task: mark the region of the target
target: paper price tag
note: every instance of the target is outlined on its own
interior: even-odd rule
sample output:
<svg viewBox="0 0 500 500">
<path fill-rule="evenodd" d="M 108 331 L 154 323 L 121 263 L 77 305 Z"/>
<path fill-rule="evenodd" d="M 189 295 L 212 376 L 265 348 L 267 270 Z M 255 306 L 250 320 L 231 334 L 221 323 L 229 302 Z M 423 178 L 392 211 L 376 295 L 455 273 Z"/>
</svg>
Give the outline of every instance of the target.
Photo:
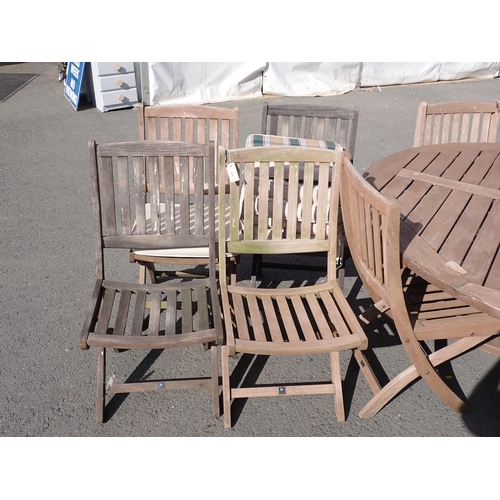
<svg viewBox="0 0 500 500">
<path fill-rule="evenodd" d="M 228 177 L 230 182 L 238 182 L 239 180 L 239 175 L 238 171 L 234 162 L 229 162 L 231 163 L 228 163 L 226 168 L 227 168 Z"/>
</svg>

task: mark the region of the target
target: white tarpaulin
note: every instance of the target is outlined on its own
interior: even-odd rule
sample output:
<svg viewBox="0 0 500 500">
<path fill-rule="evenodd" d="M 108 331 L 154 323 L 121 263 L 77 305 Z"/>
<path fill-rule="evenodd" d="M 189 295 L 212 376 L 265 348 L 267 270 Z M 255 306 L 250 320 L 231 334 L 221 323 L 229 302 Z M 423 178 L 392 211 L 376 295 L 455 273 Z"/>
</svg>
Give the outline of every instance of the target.
<svg viewBox="0 0 500 500">
<path fill-rule="evenodd" d="M 500 62 L 425 62 L 421 63 L 397 62 L 322 62 L 271 63 L 155 62 L 153 63 L 141 63 L 141 71 L 147 79 L 143 100 L 148 104 L 199 104 L 258 97 L 265 95 L 286 96 L 304 96 L 337 95 L 351 91 L 358 87 L 393 85 L 455 80 L 470 78 L 492 78 L 500 76 Z"/>
<path fill-rule="evenodd" d="M 202 63 L 192 62 L 188 63 L 178 62 L 153 62 L 148 64 L 149 68 L 149 82 L 150 104 L 197 104 L 256 97 L 262 96 L 262 76 L 266 63 Z"/>
</svg>

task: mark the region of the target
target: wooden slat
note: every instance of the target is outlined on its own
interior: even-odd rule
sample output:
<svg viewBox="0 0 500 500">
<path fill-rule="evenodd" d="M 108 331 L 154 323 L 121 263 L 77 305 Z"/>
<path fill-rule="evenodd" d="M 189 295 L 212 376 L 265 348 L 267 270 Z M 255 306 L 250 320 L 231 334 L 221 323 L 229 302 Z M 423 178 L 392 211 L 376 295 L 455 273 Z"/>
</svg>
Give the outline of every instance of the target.
<svg viewBox="0 0 500 500">
<path fill-rule="evenodd" d="M 154 136 L 152 136 L 150 140 L 160 139 L 163 140 L 171 140 L 172 134 L 171 136 L 170 127 L 170 121 L 168 117 L 164 118 L 165 117 L 161 117 L 160 119 L 159 117 L 160 123 L 160 137 Z"/>
<path fill-rule="evenodd" d="M 255 338 L 256 341 L 261 342 L 265 342 L 267 341 L 261 312 L 259 308 L 257 297 L 251 295 L 246 297 L 246 299 L 250 316 L 250 320 Z"/>
<path fill-rule="evenodd" d="M 287 226 L 286 239 L 296 239 L 297 231 L 297 213 L 299 198 L 299 164 L 295 161 L 289 163 L 289 175 L 287 203 Z"/>
<path fill-rule="evenodd" d="M 207 329 L 210 327 L 209 310 L 210 306 L 208 303 L 207 290 L 205 286 L 199 286 L 194 288 L 194 292 L 196 296 L 197 302 L 197 309 L 199 317 L 199 329 Z M 190 296 L 188 301 L 192 301 Z M 188 299 L 183 298 L 183 302 Z"/>
<path fill-rule="evenodd" d="M 137 235 L 146 235 L 146 217 L 145 213 L 146 195 L 146 185 L 145 170 L 146 166 L 143 158 L 136 156 L 133 160 L 134 194 L 136 225 Z"/>
<path fill-rule="evenodd" d="M 113 173 L 113 165 L 111 157 L 103 157 L 102 162 L 103 202 L 104 215 L 105 229 L 104 233 L 107 235 L 115 235 L 117 231 L 115 208 L 114 178 Z"/>
<path fill-rule="evenodd" d="M 157 126 L 157 120 L 154 118 L 147 118 L 147 137 L 151 140 L 156 140 L 158 139 Z M 146 137 L 142 137 L 141 139 L 146 140 Z M 164 138 L 168 139 L 168 135 Z"/>
<path fill-rule="evenodd" d="M 268 189 L 269 183 L 269 169 L 270 167 L 269 162 L 260 162 L 255 164 L 256 171 L 258 176 L 258 192 L 252 195 L 251 200 L 254 200 L 255 194 L 258 195 L 257 220 L 257 238 L 260 240 L 266 240 L 268 233 L 268 199 L 269 193 Z M 245 224 L 250 224 L 253 217 L 253 213 L 251 218 L 245 220 Z"/>
<path fill-rule="evenodd" d="M 150 295 L 150 302 L 151 300 L 150 309 L 148 323 L 147 335 L 158 335 L 160 327 L 160 322 L 161 304 L 162 296 L 161 292 L 156 292 L 151 294 Z"/>
<path fill-rule="evenodd" d="M 300 239 L 311 239 L 312 234 L 313 214 L 312 210 L 313 206 L 313 194 L 314 172 L 315 164 L 310 162 L 304 163 L 304 175 L 302 187 L 302 197 L 301 201 L 302 205 L 302 210 L 301 217 L 302 219 L 300 235 Z"/>
<path fill-rule="evenodd" d="M 237 329 L 236 333 L 239 339 L 250 340 L 250 335 L 243 302 L 243 297 L 238 293 L 234 293 L 230 295 L 232 295 L 234 310 L 235 317 L 236 319 Z"/>
<path fill-rule="evenodd" d="M 131 335 L 138 336 L 142 335 L 143 328 L 145 308 L 147 294 L 145 290 L 139 290 L 136 296 L 134 311 L 133 319 L 131 329 Z"/>
<path fill-rule="evenodd" d="M 306 294 L 305 298 L 311 311 L 311 316 L 316 324 L 318 328 L 318 334 L 320 339 L 325 339 L 331 337 L 333 332 L 328 322 L 325 317 L 325 314 L 319 303 L 317 296 L 312 294 Z M 339 315 L 338 321 L 335 321 L 334 325 L 338 325 L 339 328 L 342 328 L 343 320 Z M 320 295 L 324 302 L 323 294 L 328 296 L 330 298 L 331 296 L 329 292 L 324 292 Z M 327 309 L 329 314 L 331 310 Z M 331 303 L 327 305 L 332 305 Z"/>
<path fill-rule="evenodd" d="M 117 313 L 117 317 L 114 329 L 114 335 L 123 335 L 125 334 L 128 316 L 130 304 L 131 303 L 132 291 L 126 290 L 121 292 L 119 304 Z"/>
<path fill-rule="evenodd" d="M 498 252 L 500 241 L 500 201 L 496 200 L 492 205 L 488 212 L 486 219 L 475 237 L 473 243 L 468 252 L 467 256 L 464 260 L 462 265 L 468 272 L 468 276 L 471 281 L 482 284 L 486 278 L 494 258 Z"/>
<path fill-rule="evenodd" d="M 177 311 L 177 292 L 174 290 L 169 290 L 165 292 L 166 305 L 167 305 L 165 313 L 165 335 L 176 335 Z"/>
<path fill-rule="evenodd" d="M 128 159 L 127 157 L 117 157 L 117 164 L 118 188 L 118 203 L 121 209 L 119 213 L 120 227 L 119 235 L 131 235 L 132 224 L 130 210 L 130 195 L 129 188 L 130 184 L 129 180 Z"/>
<path fill-rule="evenodd" d="M 272 342 L 283 342 L 283 338 L 281 334 L 281 327 L 279 322 L 278 317 L 274 308 L 274 303 L 273 298 L 265 296 L 261 298 L 262 305 L 265 313 L 264 321 L 271 336 Z"/>
<path fill-rule="evenodd" d="M 116 293 L 115 289 L 111 288 L 106 290 L 104 296 L 99 314 L 99 318 L 95 330 L 96 333 L 107 333 L 110 324 L 111 316 L 115 299 Z"/>
<path fill-rule="evenodd" d="M 192 170 L 192 165 L 190 157 L 179 157 L 179 172 L 180 176 L 179 180 L 180 190 L 179 202 L 180 208 L 180 234 L 186 235 L 190 234 L 190 224 L 191 220 L 190 215 L 190 173 Z"/>
<path fill-rule="evenodd" d="M 195 140 L 195 132 L 194 119 L 190 118 L 184 118 L 184 136 L 183 140 L 187 142 L 198 142 L 196 141 Z"/>
<path fill-rule="evenodd" d="M 317 333 L 313 327 L 311 323 L 309 315 L 304 306 L 301 296 L 294 295 L 290 298 L 301 329 L 306 341 L 313 342 L 317 340 Z"/>
<path fill-rule="evenodd" d="M 246 240 L 252 240 L 253 238 L 254 227 L 253 223 L 254 213 L 254 195 L 255 171 L 255 164 L 252 162 L 246 162 L 244 168 L 243 202 L 243 211 L 244 231 L 243 238 Z M 236 222 L 232 222 L 231 241 L 238 240 L 239 236 L 238 229 L 239 231 L 239 196 L 232 199 L 231 210 L 231 220 Z"/>
<path fill-rule="evenodd" d="M 193 291 L 190 289 L 185 289 L 181 291 L 180 300 L 181 298 L 182 316 L 181 322 L 182 324 L 181 329 L 182 333 L 187 333 L 194 330 L 193 323 Z M 200 308 L 200 314 L 205 314 L 207 313 L 206 309 L 207 305 L 203 298 L 204 287 L 200 287 L 196 290 L 199 295 L 199 300 L 198 304 Z M 205 307 L 205 312 L 202 311 L 203 307 Z"/>
<path fill-rule="evenodd" d="M 272 226 L 272 239 L 282 239 L 283 223 L 283 207 L 285 202 L 284 191 L 285 182 L 284 173 L 285 167 L 283 162 L 275 162 L 274 167 L 272 189 L 271 197 L 273 201 Z"/>
<path fill-rule="evenodd" d="M 147 167 L 148 183 L 148 188 L 150 208 L 151 230 L 151 234 L 157 235 L 160 234 L 160 164 L 159 166 L 160 158 L 158 157 L 150 157 L 147 159 L 148 163 Z"/>
</svg>

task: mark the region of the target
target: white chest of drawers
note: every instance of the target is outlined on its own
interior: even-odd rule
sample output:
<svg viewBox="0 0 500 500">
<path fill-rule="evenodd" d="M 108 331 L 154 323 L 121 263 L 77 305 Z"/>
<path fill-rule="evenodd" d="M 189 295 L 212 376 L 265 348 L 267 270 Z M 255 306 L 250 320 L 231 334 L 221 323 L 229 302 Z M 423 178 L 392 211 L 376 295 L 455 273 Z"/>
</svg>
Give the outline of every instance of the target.
<svg viewBox="0 0 500 500">
<path fill-rule="evenodd" d="M 138 97 L 137 86 L 133 62 L 91 62 L 92 76 L 96 106 L 100 111 L 105 112 L 111 110 L 137 106 L 138 102 Z"/>
</svg>

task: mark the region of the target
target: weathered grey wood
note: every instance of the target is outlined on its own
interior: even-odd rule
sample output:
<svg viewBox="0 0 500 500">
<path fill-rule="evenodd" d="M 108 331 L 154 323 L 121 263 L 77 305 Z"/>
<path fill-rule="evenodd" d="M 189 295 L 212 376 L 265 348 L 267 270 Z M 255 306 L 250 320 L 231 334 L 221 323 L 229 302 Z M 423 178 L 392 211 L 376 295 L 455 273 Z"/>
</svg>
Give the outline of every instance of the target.
<svg viewBox="0 0 500 500">
<path fill-rule="evenodd" d="M 229 206 L 231 226 L 228 240 L 225 245 L 219 245 L 220 284 L 227 344 L 222 349 L 224 420 L 226 428 L 231 426 L 231 398 L 265 396 L 330 393 L 335 394 L 335 410 L 339 422 L 345 419 L 338 355 L 331 355 L 332 378 L 328 384 L 285 384 L 267 388 L 253 387 L 243 389 L 231 386 L 227 356 L 243 353 L 270 355 L 308 355 L 366 348 L 366 338 L 336 279 L 337 228 L 339 208 L 339 165 L 346 153 L 340 148 L 335 150 L 289 147 L 271 147 L 267 148 L 246 148 L 219 152 L 219 170 L 222 174 L 229 162 L 234 162 L 241 179 L 228 185 L 228 198 L 219 198 L 219 215 L 225 212 L 225 203 Z M 325 283 L 291 288 L 255 288 L 229 282 L 224 256 L 227 251 L 242 254 L 281 254 L 303 252 L 326 252 L 328 263 Z M 315 196 L 321 197 L 322 203 L 317 203 Z"/>
<path fill-rule="evenodd" d="M 160 141 L 96 145 L 92 140 L 89 144 L 96 236 L 96 283 L 81 335 L 80 345 L 83 350 L 94 346 L 99 348 L 96 420 L 101 423 L 104 419 L 105 399 L 106 394 L 160 389 L 157 383 L 134 384 L 124 383 L 111 388 L 104 387 L 106 349 L 124 350 L 131 349 L 163 349 L 200 344 L 212 346 L 222 341 L 223 335 L 216 276 L 215 213 L 215 143 L 194 145 Z M 124 255 L 132 248 L 154 249 L 169 247 L 197 248 L 200 244 L 209 248 L 208 277 L 175 282 L 151 284 L 104 279 L 104 271 L 107 267 L 107 248 L 124 249 Z M 217 394 L 218 374 L 216 351 L 211 347 L 209 366 L 212 375 L 201 382 L 196 379 L 165 381 L 160 390 L 198 387 L 209 388 L 215 399 L 213 406 L 214 414 L 219 415 Z M 181 180 L 177 192 L 167 187 L 162 188 L 161 174 L 173 173 L 174 167 L 179 169 Z M 170 201 L 179 206 L 180 223 L 168 224 L 161 219 L 169 216 L 162 207 Z M 209 216 L 206 224 L 205 217 L 207 206 Z M 194 221 L 190 221 L 190 213 L 194 213 Z"/>
<path fill-rule="evenodd" d="M 229 109 L 210 106 L 147 106 L 140 102 L 138 109 L 139 121 L 139 140 L 147 142 L 152 142 L 160 140 L 179 141 L 194 143 L 205 144 L 212 140 L 215 144 L 215 151 L 220 144 L 226 148 L 238 148 L 239 116 L 239 107 Z M 130 261 L 140 263 L 140 280 L 145 281 L 145 265 L 149 269 L 152 282 L 156 281 L 157 275 L 162 273 L 156 270 L 156 264 L 167 264 L 171 266 L 191 267 L 207 265 L 209 261 L 202 255 L 207 245 L 200 245 L 200 255 L 196 257 L 167 257 L 157 254 L 156 259 L 153 254 L 145 256 L 132 251 L 130 255 Z M 162 183 L 164 191 L 175 187 L 177 193 L 179 181 L 173 162 L 166 168 Z M 185 232 L 189 226 L 188 214 L 184 212 L 182 219 L 182 224 Z M 201 220 L 198 213 L 196 232 L 199 232 Z M 189 146 L 186 145 L 185 152 L 178 156 L 189 156 Z M 215 186 L 218 193 L 218 176 L 216 171 Z M 235 260 L 230 256 L 226 256 L 230 261 Z M 167 224 L 172 222 L 167 219 Z M 172 198 L 168 196 L 168 201 Z"/>
<path fill-rule="evenodd" d="M 479 228 L 486 219 L 484 209 L 468 201 L 471 197 L 485 201 L 490 190 L 483 188 L 480 194 L 465 194 L 464 181 L 479 183 L 485 177 L 473 170 L 478 157 L 489 158 L 489 165 L 495 164 L 496 155 L 481 154 L 483 143 L 473 147 L 467 146 L 460 155 L 461 146 L 431 146 L 416 148 L 406 154 L 402 152 L 377 162 L 365 172 L 366 180 L 354 169 L 348 159 L 344 161 L 341 191 L 345 230 L 355 265 L 375 304 L 373 308 L 395 326 L 412 365 L 382 388 L 365 356 L 358 354 L 356 358 L 375 395 L 360 412 L 361 417 L 373 416 L 417 378 L 421 377 L 442 400 L 457 412 L 467 411 L 470 407 L 442 379 L 436 366 L 459 356 L 500 334 L 500 291 L 490 291 L 470 282 L 478 272 L 473 268 L 477 264 L 487 269 L 492 258 L 483 253 L 470 265 L 459 258 L 479 235 L 481 249 L 491 248 L 497 253 L 500 227 Z M 429 357 L 418 343 L 423 340 L 456 340 L 452 344 L 439 348 Z M 365 322 L 376 316 L 367 311 Z M 381 185 L 379 193 L 372 185 Z M 500 216 L 492 213 L 492 222 Z M 379 265 L 371 263 L 370 255 Z M 371 251 L 374 246 L 379 248 L 378 252 Z M 495 148 L 488 145 L 487 150 L 491 151 Z M 491 198 L 484 204 L 491 205 Z M 484 166 L 478 165 L 479 172 Z"/>
</svg>

